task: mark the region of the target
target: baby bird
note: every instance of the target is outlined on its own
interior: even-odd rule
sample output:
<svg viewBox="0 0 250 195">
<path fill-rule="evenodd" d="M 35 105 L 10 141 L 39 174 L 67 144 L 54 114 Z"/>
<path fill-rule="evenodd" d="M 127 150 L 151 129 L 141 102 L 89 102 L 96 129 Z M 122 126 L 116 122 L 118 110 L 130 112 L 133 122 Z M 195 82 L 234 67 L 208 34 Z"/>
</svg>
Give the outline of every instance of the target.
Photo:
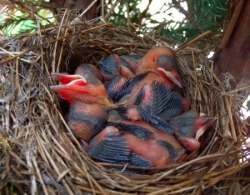
<svg viewBox="0 0 250 195">
<path fill-rule="evenodd" d="M 175 133 L 175 136 L 177 139 L 188 152 L 191 152 L 199 149 L 200 147 L 200 143 L 198 140 L 201 135 L 209 128 L 215 119 L 214 117 L 203 116 L 199 116 L 197 115 L 199 114 L 194 111 L 190 110 L 190 111 L 185 112 L 181 115 L 176 117 L 169 122 Z"/>
<path fill-rule="evenodd" d="M 104 86 L 93 74 L 89 73 L 85 73 L 84 76 L 76 75 L 71 75 L 60 73 L 53 73 L 52 75 L 56 77 L 62 84 L 53 86 L 51 86 L 51 89 L 57 92 L 61 97 L 62 98 L 66 100 L 70 103 L 74 103 L 78 101 L 88 103 L 96 103 L 102 106 L 109 108 L 113 108 L 115 106 L 114 105 L 109 97 L 107 92 Z"/>
<path fill-rule="evenodd" d="M 120 75 L 126 78 L 130 78 L 135 76 L 141 74 L 148 72 L 154 72 L 155 74 L 160 75 L 166 79 L 171 87 L 176 87 L 174 86 L 182 87 L 182 83 L 178 71 L 178 66 L 177 59 L 175 55 L 174 51 L 167 47 L 155 47 L 148 51 L 145 56 L 141 57 L 137 55 L 127 56 L 123 56 L 119 57 L 118 55 L 112 54 L 108 58 L 101 61 L 100 62 L 103 75 L 107 80 L 110 80 L 116 76 Z"/>
<path fill-rule="evenodd" d="M 102 82 L 104 82 L 104 79 L 100 70 L 95 66 L 91 64 L 83 63 L 82 63 L 78 65 L 74 73 L 74 74 L 84 76 L 86 76 L 86 72 L 87 74 L 89 73 L 93 74 L 96 78 Z"/>
<path fill-rule="evenodd" d="M 181 114 L 184 110 L 182 98 L 178 93 L 170 89 L 165 85 L 161 81 L 161 77 L 153 77 L 155 73 L 146 73 L 137 76 L 131 79 L 126 83 L 123 86 L 116 96 L 113 100 L 116 104 L 123 103 L 126 105 L 139 105 L 147 111 L 165 120 L 169 120 Z"/>
<path fill-rule="evenodd" d="M 99 161 L 105 162 L 122 164 L 126 164 L 143 167 L 161 167 L 171 163 L 178 162 L 183 159 L 186 155 L 184 150 L 177 140 L 172 135 L 156 129 L 147 123 L 139 124 L 109 123 L 107 127 L 92 139 L 89 145 L 88 154 L 93 158 Z"/>
<path fill-rule="evenodd" d="M 77 102 L 70 105 L 70 109 L 65 118 L 68 125 L 74 135 L 78 138 L 86 142 L 87 143 L 97 134 L 106 127 L 106 126 L 108 119 L 108 114 L 100 105 L 96 104 L 89 104 L 82 102 Z"/>
</svg>

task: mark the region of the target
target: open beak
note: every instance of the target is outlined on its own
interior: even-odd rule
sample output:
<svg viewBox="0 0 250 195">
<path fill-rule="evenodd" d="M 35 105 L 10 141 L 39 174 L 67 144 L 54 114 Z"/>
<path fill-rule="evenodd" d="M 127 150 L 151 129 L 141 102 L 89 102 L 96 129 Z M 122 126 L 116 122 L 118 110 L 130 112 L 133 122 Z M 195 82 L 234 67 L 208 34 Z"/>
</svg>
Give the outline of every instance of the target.
<svg viewBox="0 0 250 195">
<path fill-rule="evenodd" d="M 86 83 L 86 79 L 83 77 L 79 75 L 70 75 L 66 73 L 51 73 L 51 75 L 55 77 L 60 83 L 64 84 L 68 84 L 73 81 L 79 79 L 84 79 Z"/>
<path fill-rule="evenodd" d="M 64 85 L 64 84 L 55 85 L 50 87 L 50 88 L 58 93 L 61 97 L 65 99 L 64 96 L 64 95 L 68 93 L 68 90 L 73 91 L 81 91 L 81 87 L 84 86 L 86 86 L 87 83 L 85 78 L 81 79 L 72 80 L 71 82 L 70 82 Z"/>
</svg>

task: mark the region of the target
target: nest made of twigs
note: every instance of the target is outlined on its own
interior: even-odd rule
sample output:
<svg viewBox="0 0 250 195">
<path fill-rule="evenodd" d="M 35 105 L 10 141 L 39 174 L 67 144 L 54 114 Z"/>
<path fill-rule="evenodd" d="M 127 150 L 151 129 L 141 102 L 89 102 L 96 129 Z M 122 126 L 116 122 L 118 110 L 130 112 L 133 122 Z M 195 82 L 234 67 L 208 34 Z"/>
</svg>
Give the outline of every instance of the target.
<svg viewBox="0 0 250 195">
<path fill-rule="evenodd" d="M 82 24 L 67 26 L 55 26 L 40 31 L 33 35 L 23 35 L 14 39 L 7 38 L 1 42 L 1 87 L 0 92 L 1 96 L 0 111 L 1 115 L 0 138 L 1 142 L 0 159 L 0 188 L 4 194 L 24 193 L 39 194 L 90 194 L 200 194 L 204 192 L 208 194 L 230 194 L 236 192 L 249 192 L 249 185 L 244 187 L 239 182 L 246 180 L 241 171 L 248 165 L 246 158 L 247 152 L 241 148 L 244 141 L 244 126 L 240 118 L 239 109 L 243 101 L 237 98 L 237 93 L 227 93 L 225 83 L 218 80 L 213 71 L 213 66 L 207 58 L 207 54 L 197 49 L 187 48 L 180 50 L 177 54 L 179 61 L 181 75 L 184 85 L 184 94 L 192 100 L 192 109 L 217 118 L 212 128 L 208 130 L 201 140 L 202 146 L 199 151 L 190 154 L 184 162 L 164 167 L 152 174 L 134 174 L 111 169 L 109 164 L 96 162 L 89 158 L 79 142 L 72 135 L 65 122 L 61 113 L 60 100 L 58 96 L 50 90 L 50 86 L 57 83 L 51 76 L 51 72 L 72 72 L 79 62 L 87 62 L 97 65 L 98 61 L 106 57 L 111 53 L 122 54 L 136 53 L 143 54 L 155 45 L 168 45 L 147 35 L 137 36 L 127 31 L 116 27 L 111 24 Z"/>
</svg>

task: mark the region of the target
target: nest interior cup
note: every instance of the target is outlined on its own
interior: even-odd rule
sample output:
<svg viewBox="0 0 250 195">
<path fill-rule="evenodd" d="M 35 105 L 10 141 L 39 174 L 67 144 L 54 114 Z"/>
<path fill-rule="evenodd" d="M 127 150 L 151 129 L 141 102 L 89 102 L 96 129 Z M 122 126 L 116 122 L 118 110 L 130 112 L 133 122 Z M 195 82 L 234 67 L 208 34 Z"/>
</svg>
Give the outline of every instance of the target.
<svg viewBox="0 0 250 195">
<path fill-rule="evenodd" d="M 245 136 L 244 127 L 238 111 L 241 106 L 242 102 L 233 95 L 227 93 L 223 82 L 218 80 L 205 54 L 194 48 L 184 48 L 177 53 L 181 77 L 184 83 L 183 94 L 191 99 L 192 109 L 210 116 L 218 117 L 212 126 L 201 139 L 202 147 L 197 151 L 190 154 L 184 162 L 167 166 L 160 169 L 152 169 L 150 174 L 144 174 L 126 173 L 116 169 L 116 165 L 94 162 L 85 152 L 81 143 L 77 141 L 68 128 L 63 118 L 66 107 L 62 106 L 62 100 L 50 89 L 50 85 L 55 85 L 57 81 L 51 76 L 51 72 L 65 72 L 72 73 L 80 61 L 98 65 L 98 62 L 112 53 L 119 55 L 133 53 L 144 54 L 155 45 L 169 46 L 164 42 L 145 35 L 139 36 L 109 24 L 81 24 L 61 28 L 57 27 L 45 29 L 38 34 L 31 35 L 22 35 L 15 39 L 7 38 L 0 43 L 6 52 L 2 54 L 0 65 L 1 75 L 0 93 L 1 97 L 0 109 L 1 117 L 0 137 L 1 143 L 1 168 L 0 175 L 3 182 L 0 186 L 7 194 L 10 186 L 19 192 L 28 192 L 35 193 L 41 191 L 45 194 L 81 194 L 85 192 L 92 194 L 198 194 L 204 192 L 208 194 L 216 194 L 220 192 L 227 194 L 236 188 L 244 188 L 241 184 L 243 171 L 247 166 L 246 152 L 242 148 L 242 142 Z M 192 59 L 195 54 L 195 61 Z"/>
</svg>

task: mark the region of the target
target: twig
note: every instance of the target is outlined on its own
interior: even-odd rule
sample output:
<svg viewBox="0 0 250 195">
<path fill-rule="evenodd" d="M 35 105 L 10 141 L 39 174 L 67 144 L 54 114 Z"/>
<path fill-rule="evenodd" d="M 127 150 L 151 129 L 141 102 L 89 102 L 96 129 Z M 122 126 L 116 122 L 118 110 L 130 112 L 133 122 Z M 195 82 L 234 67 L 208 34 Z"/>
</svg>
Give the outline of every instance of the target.
<svg viewBox="0 0 250 195">
<path fill-rule="evenodd" d="M 234 11 L 231 19 L 227 29 L 226 28 L 225 35 L 224 34 L 223 38 L 219 46 L 219 49 L 223 49 L 228 42 L 229 39 L 234 29 L 234 27 L 240 14 L 245 1 L 246 0 L 240 0 L 239 4 L 236 7 Z"/>
<path fill-rule="evenodd" d="M 80 19 L 94 4 L 99 0 L 96 0 L 92 1 L 92 2 L 81 14 L 70 23 L 72 25 L 74 25 L 80 22 L 81 19 Z"/>
<path fill-rule="evenodd" d="M 180 11 L 181 12 L 182 12 L 194 27 L 199 30 L 200 33 L 204 33 L 204 29 L 200 26 L 198 22 L 195 20 L 194 19 L 180 4 L 181 3 L 176 0 L 172 0 L 172 2 Z M 210 43 L 215 46 L 216 46 L 216 44 L 214 40 L 214 38 L 209 37 L 207 38 Z"/>
<path fill-rule="evenodd" d="M 146 15 L 153 0 L 149 0 L 148 4 L 144 11 L 139 15 L 137 22 L 138 25 L 142 25 L 142 19 L 145 18 Z"/>
<path fill-rule="evenodd" d="M 95 29 L 97 29 L 105 26 L 109 26 L 111 24 L 109 23 L 101 25 L 91 28 L 92 29 L 90 29 L 79 31 L 81 32 L 73 33 L 71 34 L 66 36 L 60 37 L 56 39 L 51 40 L 46 43 L 40 44 L 42 45 L 35 46 L 31 48 L 19 53 L 19 54 L 2 61 L 0 61 L 0 65 L 4 64 L 13 60 L 19 57 L 24 55 L 29 52 L 38 48 L 42 46 L 47 46 L 48 44 L 52 44 L 56 42 L 60 41 L 73 36 L 81 34 L 86 33 Z"/>
<path fill-rule="evenodd" d="M 208 30 L 210 31 L 207 31 L 197 37 L 192 40 L 188 42 L 183 44 L 183 45 L 176 49 L 175 48 L 175 52 L 177 52 L 187 47 L 188 46 L 189 46 L 194 43 L 200 40 L 201 38 L 206 36 L 212 33 L 212 31 Z"/>
<path fill-rule="evenodd" d="M 102 0 L 101 4 L 103 5 L 101 5 L 102 7 L 101 15 L 103 19 L 104 17 L 105 11 L 104 13 L 105 7 L 105 0 Z"/>
<path fill-rule="evenodd" d="M 188 20 L 189 20 L 192 25 L 193 23 L 193 26 L 197 28 L 200 32 L 200 33 L 204 33 L 204 30 L 194 19 L 180 4 L 181 3 L 176 0 L 172 0 L 172 3 L 179 9 L 181 13 L 185 15 Z"/>
<path fill-rule="evenodd" d="M 109 11 L 109 13 L 107 13 L 107 14 L 104 18 L 105 21 L 107 21 L 111 15 L 115 8 L 122 0 L 116 0 L 115 3 L 114 3 Z"/>
<path fill-rule="evenodd" d="M 128 31 L 131 32 L 131 25 L 130 14 L 129 3 L 126 3 L 126 5 L 127 11 L 126 9 L 127 13 L 127 21 Z"/>
</svg>

